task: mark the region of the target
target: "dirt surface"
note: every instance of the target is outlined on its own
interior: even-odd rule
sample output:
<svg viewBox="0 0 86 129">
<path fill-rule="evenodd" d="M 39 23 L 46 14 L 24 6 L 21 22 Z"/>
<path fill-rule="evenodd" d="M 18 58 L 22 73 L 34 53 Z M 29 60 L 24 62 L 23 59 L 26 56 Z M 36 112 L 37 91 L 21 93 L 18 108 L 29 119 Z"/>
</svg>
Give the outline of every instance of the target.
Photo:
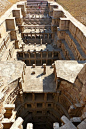
<svg viewBox="0 0 86 129">
<path fill-rule="evenodd" d="M 24 1 L 22 0 L 0 0 L 0 16 L 2 16 L 13 4 L 19 1 Z"/>
<path fill-rule="evenodd" d="M 6 10 L 12 6 L 12 3 L 8 2 L 10 1 L 4 0 L 0 0 L 0 16 L 3 15 Z"/>
<path fill-rule="evenodd" d="M 86 25 L 86 0 L 56 0 L 59 4 L 63 6 L 64 10 L 65 9 L 73 16 L 78 20 L 85 25 Z"/>
</svg>

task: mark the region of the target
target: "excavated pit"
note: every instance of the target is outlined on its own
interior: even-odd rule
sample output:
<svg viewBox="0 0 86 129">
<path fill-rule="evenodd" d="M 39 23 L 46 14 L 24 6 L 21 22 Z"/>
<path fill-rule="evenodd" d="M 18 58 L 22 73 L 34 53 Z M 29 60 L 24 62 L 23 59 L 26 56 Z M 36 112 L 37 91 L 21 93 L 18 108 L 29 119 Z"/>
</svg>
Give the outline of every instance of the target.
<svg viewBox="0 0 86 129">
<path fill-rule="evenodd" d="M 69 119 L 69 116 L 67 112 L 64 107 L 60 104 L 57 97 L 55 99 L 55 94 L 57 93 L 24 93 L 23 100 L 24 98 L 24 102 L 22 104 L 18 105 L 18 100 L 16 100 L 15 105 L 16 105 L 17 117 L 22 117 L 24 121 L 23 124 L 24 129 L 27 127 L 27 123 L 33 123 L 33 129 L 37 129 L 36 128 L 40 129 L 44 129 L 44 128 L 46 129 L 53 128 L 53 123 L 57 122 L 56 121 L 60 124 L 61 124 L 60 118 L 62 117 L 60 116 L 66 115 Z"/>
</svg>

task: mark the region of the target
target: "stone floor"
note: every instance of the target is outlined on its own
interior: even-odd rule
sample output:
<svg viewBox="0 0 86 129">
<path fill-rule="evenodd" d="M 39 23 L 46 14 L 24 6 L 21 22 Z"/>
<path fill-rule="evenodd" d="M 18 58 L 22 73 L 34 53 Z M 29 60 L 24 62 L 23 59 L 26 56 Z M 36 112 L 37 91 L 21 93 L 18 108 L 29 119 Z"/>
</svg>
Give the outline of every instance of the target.
<svg viewBox="0 0 86 129">
<path fill-rule="evenodd" d="M 85 63 L 86 62 L 81 62 L 75 61 L 71 60 L 73 61 L 69 60 L 64 61 L 66 60 L 57 60 L 59 61 L 55 61 L 56 70 L 57 74 L 57 77 L 59 77 L 63 79 L 68 81 L 69 82 L 74 83 L 75 80 L 77 76 L 83 67 L 84 67 Z"/>
<path fill-rule="evenodd" d="M 52 66 L 46 66 L 46 73 L 44 76 L 43 72 L 44 68 L 41 67 L 43 66 L 37 66 L 34 68 L 31 67 L 33 66 L 27 66 L 26 68 L 26 72 L 24 85 L 23 88 L 23 92 L 29 92 L 27 93 L 32 92 L 39 92 L 37 93 L 42 92 L 55 92 L 56 91 L 56 87 L 54 79 L 53 68 L 50 67 Z M 35 73 L 36 74 L 32 74 L 33 70 Z"/>
</svg>

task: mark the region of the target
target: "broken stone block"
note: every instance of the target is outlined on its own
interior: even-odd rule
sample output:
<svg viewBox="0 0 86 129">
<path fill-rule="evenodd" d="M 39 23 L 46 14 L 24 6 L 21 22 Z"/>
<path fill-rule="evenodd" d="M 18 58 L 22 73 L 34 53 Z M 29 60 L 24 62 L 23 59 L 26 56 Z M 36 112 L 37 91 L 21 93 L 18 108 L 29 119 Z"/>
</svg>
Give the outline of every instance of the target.
<svg viewBox="0 0 86 129">
<path fill-rule="evenodd" d="M 32 75 L 35 74 L 35 71 L 32 71 L 31 75 L 32 73 Z"/>
</svg>

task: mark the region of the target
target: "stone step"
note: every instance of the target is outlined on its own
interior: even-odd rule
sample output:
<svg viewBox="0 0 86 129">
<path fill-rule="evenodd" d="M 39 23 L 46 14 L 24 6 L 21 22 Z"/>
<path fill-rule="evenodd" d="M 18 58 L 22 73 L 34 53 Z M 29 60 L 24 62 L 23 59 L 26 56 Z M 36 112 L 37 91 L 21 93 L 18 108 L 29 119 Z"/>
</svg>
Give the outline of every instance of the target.
<svg viewBox="0 0 86 129">
<path fill-rule="evenodd" d="M 74 55 L 68 45 L 65 41 L 66 40 L 61 40 L 64 45 L 66 50 L 68 51 L 69 55 L 72 60 L 76 60 L 75 59 Z"/>
<path fill-rule="evenodd" d="M 47 11 L 43 10 L 35 10 L 37 11 L 33 10 L 29 10 L 28 12 L 27 10 L 27 14 L 30 14 L 28 13 L 33 14 L 40 14 L 38 15 L 45 14 L 49 14 L 49 11 L 45 10 Z"/>
<path fill-rule="evenodd" d="M 41 21 L 37 22 L 31 22 L 25 21 L 25 23 L 29 25 L 33 24 L 34 25 L 39 25 L 37 24 L 41 25 L 45 22 L 39 22 Z M 45 25 L 48 25 L 52 22 L 46 22 Z"/>
<path fill-rule="evenodd" d="M 68 34 L 75 44 L 77 48 L 77 49 L 82 57 L 85 59 L 86 59 L 86 55 L 83 51 L 80 45 L 77 41 L 71 34 L 69 31 L 66 31 L 67 35 Z"/>
<path fill-rule="evenodd" d="M 31 0 L 33 1 L 27 1 L 27 5 L 34 4 L 38 4 L 45 5 L 47 4 L 47 1 L 43 1 L 42 4 L 41 3 L 41 1 L 35 1 Z"/>
<path fill-rule="evenodd" d="M 37 3 L 36 5 L 27 5 L 26 8 L 29 9 L 34 9 L 38 8 L 38 7 Z M 49 7 L 45 5 L 43 5 L 42 4 L 41 9 L 49 9 Z"/>
</svg>

